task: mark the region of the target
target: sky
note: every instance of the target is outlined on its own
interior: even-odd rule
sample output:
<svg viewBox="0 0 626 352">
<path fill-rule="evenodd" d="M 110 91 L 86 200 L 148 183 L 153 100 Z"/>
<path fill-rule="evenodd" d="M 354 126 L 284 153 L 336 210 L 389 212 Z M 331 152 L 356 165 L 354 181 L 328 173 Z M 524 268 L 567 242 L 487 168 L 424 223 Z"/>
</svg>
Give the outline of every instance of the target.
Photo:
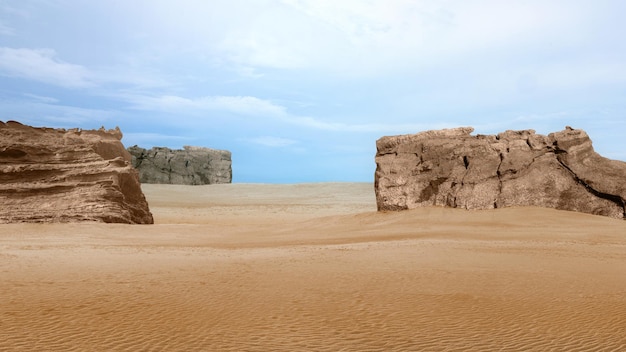
<svg viewBox="0 0 626 352">
<path fill-rule="evenodd" d="M 233 183 L 374 182 L 376 140 L 382 136 L 417 133 L 424 130 L 472 126 L 477 134 L 493 134 L 507 130 L 533 129 L 542 134 L 563 130 L 565 126 L 584 129 L 590 136 L 597 152 L 611 159 L 626 160 L 626 1 L 616 0 L 120 0 L 0 0 L 0 118 L 37 126 L 68 128 L 122 128 L 124 146 L 183 148 L 186 144 L 232 151 Z"/>
</svg>

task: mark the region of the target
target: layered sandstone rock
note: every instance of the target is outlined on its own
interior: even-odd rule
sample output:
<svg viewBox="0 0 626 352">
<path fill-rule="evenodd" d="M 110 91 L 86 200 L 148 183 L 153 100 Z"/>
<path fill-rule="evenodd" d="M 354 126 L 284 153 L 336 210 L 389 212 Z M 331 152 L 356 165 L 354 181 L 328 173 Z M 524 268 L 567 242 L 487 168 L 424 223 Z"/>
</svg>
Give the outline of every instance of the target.
<svg viewBox="0 0 626 352">
<path fill-rule="evenodd" d="M 150 224 L 154 222 L 139 182 L 137 171 L 130 164 L 131 158 L 121 142 L 122 134 L 120 130 L 95 130 L 35 128 L 11 121 L 5 123 L 0 121 L 0 223 L 21 222 L 63 222 L 90 221 L 118 223 Z"/>
<path fill-rule="evenodd" d="M 377 142 L 375 185 L 378 210 L 399 210 L 433 205 L 472 209 L 486 209 L 516 206 L 539 206 L 621 218 L 626 218 L 626 162 L 607 159 L 596 153 L 588 136 L 584 131 L 570 128 L 544 136 L 537 134 L 532 130 L 508 131 L 495 135 L 471 135 L 473 128 L 466 127 L 453 129 L 430 131 L 409 135 L 382 137 Z"/>
<path fill-rule="evenodd" d="M 174 150 L 162 147 L 154 147 L 148 150 L 135 146 L 127 148 L 132 156 L 132 164 L 139 172 L 141 183 L 199 185 L 210 184 L 231 183 L 232 179 L 231 153 L 229 151 L 198 147 L 185 146 L 183 150 Z"/>
</svg>

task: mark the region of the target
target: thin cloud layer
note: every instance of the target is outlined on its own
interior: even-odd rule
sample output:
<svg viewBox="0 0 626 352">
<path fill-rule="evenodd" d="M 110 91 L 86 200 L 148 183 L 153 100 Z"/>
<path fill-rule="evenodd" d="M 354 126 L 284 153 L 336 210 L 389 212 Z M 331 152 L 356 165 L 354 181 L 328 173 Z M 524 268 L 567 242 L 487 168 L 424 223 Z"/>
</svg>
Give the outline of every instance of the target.
<svg viewBox="0 0 626 352">
<path fill-rule="evenodd" d="M 279 137 L 271 136 L 262 136 L 250 139 L 249 142 L 263 146 L 268 147 L 273 147 L 278 148 L 287 147 L 293 145 L 297 143 L 297 141 L 291 139 Z"/>
<path fill-rule="evenodd" d="M 168 95 L 158 97 L 144 96 L 132 96 L 128 99 L 134 104 L 131 108 L 142 110 L 151 110 L 177 112 L 184 111 L 194 111 L 198 112 L 213 111 L 227 111 L 245 115 L 281 116 L 285 114 L 285 108 L 269 101 L 249 96 L 208 96 L 197 98 L 186 98 L 178 96 Z"/>
<path fill-rule="evenodd" d="M 64 62 L 57 59 L 55 51 L 51 49 L 37 49 L 0 47 L 0 72 L 5 75 L 13 77 L 17 77 L 69 88 L 82 88 L 89 87 L 94 85 L 89 78 L 89 71 L 82 66 Z"/>
</svg>

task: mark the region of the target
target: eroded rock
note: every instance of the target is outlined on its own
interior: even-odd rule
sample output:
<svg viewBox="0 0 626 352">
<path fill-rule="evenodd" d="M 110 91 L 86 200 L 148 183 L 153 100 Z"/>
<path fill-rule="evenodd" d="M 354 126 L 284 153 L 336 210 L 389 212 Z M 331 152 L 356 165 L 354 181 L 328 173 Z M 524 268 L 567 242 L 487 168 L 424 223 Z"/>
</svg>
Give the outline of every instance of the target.
<svg viewBox="0 0 626 352">
<path fill-rule="evenodd" d="M 183 150 L 174 150 L 163 147 L 154 147 L 148 150 L 135 145 L 127 149 L 132 156 L 132 164 L 139 172 L 141 183 L 196 185 L 230 183 L 232 179 L 231 154 L 229 151 L 198 147 L 185 146 Z"/>
<path fill-rule="evenodd" d="M 138 174 L 130 163 L 131 158 L 121 142 L 122 134 L 120 130 L 95 130 L 35 128 L 12 121 L 5 123 L 0 120 L 0 223 L 23 222 L 63 222 L 92 221 L 114 223 L 153 224 L 153 218 L 139 183 Z"/>
<path fill-rule="evenodd" d="M 536 134 L 534 130 L 508 131 L 495 135 L 471 135 L 472 127 L 430 131 L 409 135 L 382 137 L 377 142 L 375 185 L 378 210 L 395 210 L 410 209 L 423 206 L 444 206 L 469 209 L 487 209 L 516 206 L 538 206 L 622 218 L 626 218 L 626 163 L 605 158 L 596 153 L 588 136 L 583 130 L 567 128 L 563 131 L 552 133 L 547 136 Z"/>
</svg>

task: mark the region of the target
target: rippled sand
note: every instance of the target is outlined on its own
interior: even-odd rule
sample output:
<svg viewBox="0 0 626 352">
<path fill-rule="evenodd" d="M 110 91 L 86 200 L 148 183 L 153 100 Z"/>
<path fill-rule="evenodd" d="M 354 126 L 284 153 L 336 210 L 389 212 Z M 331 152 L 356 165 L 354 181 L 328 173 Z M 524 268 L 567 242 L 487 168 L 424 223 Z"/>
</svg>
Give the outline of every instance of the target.
<svg viewBox="0 0 626 352">
<path fill-rule="evenodd" d="M 429 208 L 397 213 L 376 213 L 372 184 L 233 185 L 193 186 L 144 185 L 145 192 L 157 222 L 156 226 L 85 224 L 32 224 L 0 225 L 0 351 L 119 351 L 465 351 L 626 351 L 626 222 L 602 217 L 537 208 L 521 208 L 472 212 L 451 209 Z"/>
</svg>

